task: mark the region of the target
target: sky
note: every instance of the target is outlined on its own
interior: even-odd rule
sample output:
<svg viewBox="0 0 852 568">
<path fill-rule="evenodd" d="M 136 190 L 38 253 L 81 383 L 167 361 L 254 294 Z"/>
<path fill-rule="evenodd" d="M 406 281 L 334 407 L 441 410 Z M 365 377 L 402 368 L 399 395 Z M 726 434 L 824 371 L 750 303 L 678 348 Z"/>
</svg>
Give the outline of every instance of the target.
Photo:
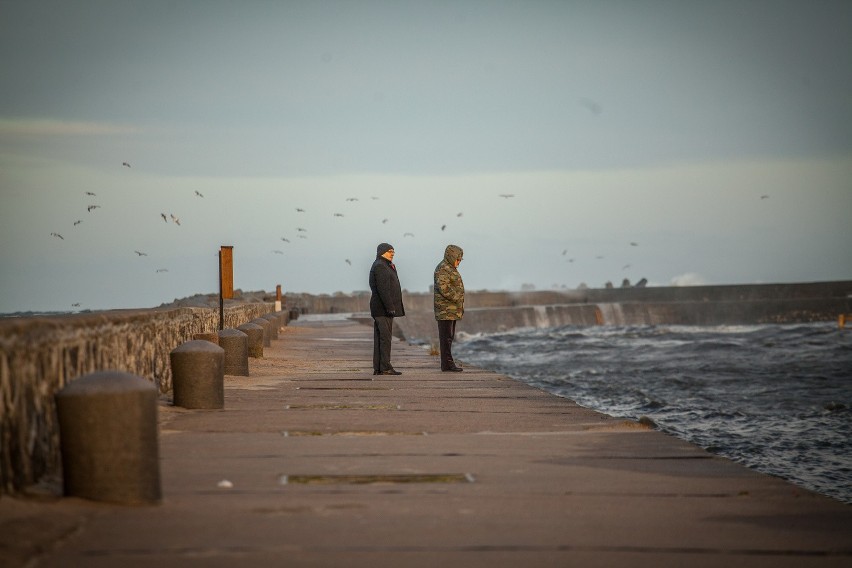
<svg viewBox="0 0 852 568">
<path fill-rule="evenodd" d="M 0 1 L 0 313 L 152 307 L 198 293 L 218 293 L 218 250 L 233 245 L 234 284 L 237 289 L 334 294 L 368 290 L 368 270 L 380 242 L 392 243 L 402 287 L 412 292 L 426 292 L 448 243 L 465 249 L 460 270 L 468 290 L 571 289 L 646 279 L 651 286 L 852 280 L 852 3 L 845 0 L 343 1 Z"/>
</svg>

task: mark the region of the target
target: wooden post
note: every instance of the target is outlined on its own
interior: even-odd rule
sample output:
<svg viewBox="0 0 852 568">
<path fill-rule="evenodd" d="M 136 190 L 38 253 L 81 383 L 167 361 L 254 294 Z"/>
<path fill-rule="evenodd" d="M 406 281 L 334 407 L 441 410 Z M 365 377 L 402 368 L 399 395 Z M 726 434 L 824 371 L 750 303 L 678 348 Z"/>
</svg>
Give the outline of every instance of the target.
<svg viewBox="0 0 852 568">
<path fill-rule="evenodd" d="M 224 245 L 220 247 L 219 258 L 219 275 L 220 293 L 219 297 L 220 305 L 220 314 L 219 329 L 224 330 L 224 299 L 232 299 L 234 294 L 233 283 L 233 246 L 226 246 Z"/>
<path fill-rule="evenodd" d="M 282 307 L 282 295 L 281 286 L 279 283 L 276 287 L 275 312 L 280 312 Z"/>
</svg>

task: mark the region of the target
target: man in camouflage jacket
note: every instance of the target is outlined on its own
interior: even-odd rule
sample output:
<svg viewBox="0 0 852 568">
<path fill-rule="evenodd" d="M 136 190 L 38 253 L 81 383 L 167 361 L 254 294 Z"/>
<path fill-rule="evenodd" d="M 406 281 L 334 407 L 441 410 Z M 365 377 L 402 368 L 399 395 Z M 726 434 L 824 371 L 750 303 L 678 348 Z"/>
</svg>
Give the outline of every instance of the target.
<svg viewBox="0 0 852 568">
<path fill-rule="evenodd" d="M 454 363 L 451 350 L 455 334 L 456 321 L 463 317 L 464 309 L 464 286 L 462 278 L 457 269 L 463 257 L 463 251 L 460 247 L 450 244 L 445 249 L 444 258 L 437 266 L 434 273 L 434 309 L 438 327 L 439 343 L 442 371 L 458 372 L 463 370 Z"/>
</svg>

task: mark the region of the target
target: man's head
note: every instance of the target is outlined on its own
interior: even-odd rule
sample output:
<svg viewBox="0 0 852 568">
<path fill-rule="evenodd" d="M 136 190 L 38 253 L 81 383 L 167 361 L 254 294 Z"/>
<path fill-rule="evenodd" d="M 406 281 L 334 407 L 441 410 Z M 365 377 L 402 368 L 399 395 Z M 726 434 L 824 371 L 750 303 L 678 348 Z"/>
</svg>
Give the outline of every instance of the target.
<svg viewBox="0 0 852 568">
<path fill-rule="evenodd" d="M 395 252 L 393 246 L 387 243 L 382 243 L 377 246 L 377 257 L 382 257 L 390 261 L 392 261 Z"/>
</svg>

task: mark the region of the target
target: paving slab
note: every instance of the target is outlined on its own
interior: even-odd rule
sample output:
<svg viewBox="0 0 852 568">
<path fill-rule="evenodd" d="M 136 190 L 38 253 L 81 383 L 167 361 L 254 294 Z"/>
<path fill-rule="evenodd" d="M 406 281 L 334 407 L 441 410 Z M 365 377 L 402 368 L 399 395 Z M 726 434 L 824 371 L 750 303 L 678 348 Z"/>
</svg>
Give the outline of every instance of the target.
<svg viewBox="0 0 852 568">
<path fill-rule="evenodd" d="M 163 501 L 155 506 L 118 506 L 70 498 L 0 499 L 0 564 L 5 567 L 278 566 L 414 567 L 661 566 L 791 567 L 852 565 L 852 507 L 752 470 L 653 429 L 601 414 L 501 375 L 468 366 L 463 373 L 440 373 L 438 358 L 422 348 L 395 341 L 392 360 L 402 376 L 372 376 L 372 328 L 346 319 L 303 318 L 282 329 L 260 359 L 251 359 L 249 377 L 226 376 L 224 410 L 186 410 L 161 399 L 158 418 Z"/>
</svg>

